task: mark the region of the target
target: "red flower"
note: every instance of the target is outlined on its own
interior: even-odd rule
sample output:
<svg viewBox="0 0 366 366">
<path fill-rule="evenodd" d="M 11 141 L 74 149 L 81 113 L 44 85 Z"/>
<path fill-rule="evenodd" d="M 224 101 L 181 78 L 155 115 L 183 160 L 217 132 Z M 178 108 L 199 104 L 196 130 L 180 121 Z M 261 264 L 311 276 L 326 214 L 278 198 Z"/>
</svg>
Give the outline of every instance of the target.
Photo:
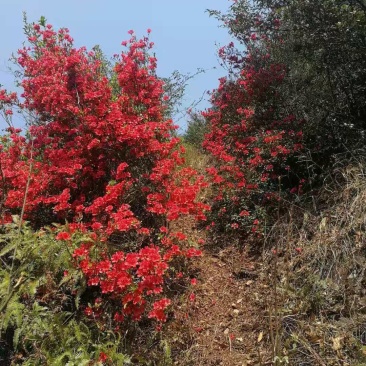
<svg viewBox="0 0 366 366">
<path fill-rule="evenodd" d="M 153 306 L 153 310 L 149 313 L 149 318 L 154 318 L 159 321 L 164 322 L 166 321 L 166 317 L 165 310 L 171 303 L 172 302 L 168 299 L 165 298 L 155 302 Z"/>
<path fill-rule="evenodd" d="M 116 314 L 115 312 L 114 319 L 115 321 L 119 322 L 123 322 L 124 318 L 123 314 L 118 312 Z"/>
<path fill-rule="evenodd" d="M 187 258 L 198 257 L 202 255 L 202 251 L 194 248 L 193 248 L 186 250 L 186 256 Z"/>
<path fill-rule="evenodd" d="M 100 352 L 99 355 L 98 362 L 103 362 L 107 361 L 108 357 L 109 359 L 108 355 L 103 352 Z"/>
<path fill-rule="evenodd" d="M 160 228 L 160 232 L 164 233 L 168 233 L 168 228 L 167 228 L 163 226 L 161 227 Z"/>
<path fill-rule="evenodd" d="M 70 234 L 66 232 L 60 232 L 56 237 L 57 240 L 70 240 L 71 238 Z"/>
<path fill-rule="evenodd" d="M 87 316 L 91 316 L 93 313 L 93 309 L 90 307 L 86 307 L 84 311 Z"/>
</svg>

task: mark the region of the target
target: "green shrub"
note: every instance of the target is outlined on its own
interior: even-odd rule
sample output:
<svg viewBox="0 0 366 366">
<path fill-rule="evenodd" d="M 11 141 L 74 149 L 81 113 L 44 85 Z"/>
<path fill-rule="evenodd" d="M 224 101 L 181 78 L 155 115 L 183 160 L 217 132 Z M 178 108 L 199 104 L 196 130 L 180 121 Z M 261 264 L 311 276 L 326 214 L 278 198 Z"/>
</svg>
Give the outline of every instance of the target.
<svg viewBox="0 0 366 366">
<path fill-rule="evenodd" d="M 0 268 L 0 330 L 1 334 L 0 349 L 0 364 L 5 365 L 76 365 L 74 366 L 96 364 L 100 361 L 109 360 L 121 365 L 127 363 L 129 358 L 121 352 L 120 336 L 110 328 L 87 318 L 84 314 L 84 310 L 87 305 L 88 295 L 83 275 L 76 267 L 71 253 L 80 242 L 91 241 L 85 234 L 75 233 L 72 242 L 56 240 L 56 235 L 66 227 L 60 226 L 47 228 L 34 232 L 27 223 L 20 227 L 16 217 L 14 222 L 0 227 L 0 257 L 2 264 Z"/>
</svg>

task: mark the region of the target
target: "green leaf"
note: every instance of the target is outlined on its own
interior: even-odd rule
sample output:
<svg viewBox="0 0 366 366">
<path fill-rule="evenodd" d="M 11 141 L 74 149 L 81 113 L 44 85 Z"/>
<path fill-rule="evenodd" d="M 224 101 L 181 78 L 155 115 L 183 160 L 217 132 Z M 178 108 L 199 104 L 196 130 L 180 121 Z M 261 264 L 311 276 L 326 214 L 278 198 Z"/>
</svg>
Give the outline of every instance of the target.
<svg viewBox="0 0 366 366">
<path fill-rule="evenodd" d="M 22 332 L 22 328 L 17 328 L 16 330 L 15 328 L 13 339 L 13 343 L 14 349 L 17 349 L 17 347 L 19 343 L 19 339 Z"/>
<path fill-rule="evenodd" d="M 15 249 L 16 245 L 16 242 L 15 241 L 11 241 L 10 243 L 3 248 L 0 252 L 0 257 L 4 256 L 5 255 L 11 251 Z"/>
<path fill-rule="evenodd" d="M 43 16 L 41 16 L 39 22 L 40 25 L 44 27 L 46 26 L 46 18 Z"/>
</svg>

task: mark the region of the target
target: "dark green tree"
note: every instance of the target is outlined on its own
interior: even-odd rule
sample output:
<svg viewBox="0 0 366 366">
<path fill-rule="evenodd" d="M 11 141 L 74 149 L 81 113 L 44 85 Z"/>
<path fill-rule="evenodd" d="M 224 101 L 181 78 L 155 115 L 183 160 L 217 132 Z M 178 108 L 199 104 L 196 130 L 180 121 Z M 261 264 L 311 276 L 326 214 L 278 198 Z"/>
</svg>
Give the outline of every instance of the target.
<svg viewBox="0 0 366 366">
<path fill-rule="evenodd" d="M 205 117 L 200 114 L 201 113 L 195 112 L 190 113 L 190 118 L 187 125 L 187 129 L 184 135 L 184 141 L 189 143 L 199 149 L 202 149 L 202 143 L 204 139 L 205 134 L 209 131 L 209 124 Z"/>
</svg>

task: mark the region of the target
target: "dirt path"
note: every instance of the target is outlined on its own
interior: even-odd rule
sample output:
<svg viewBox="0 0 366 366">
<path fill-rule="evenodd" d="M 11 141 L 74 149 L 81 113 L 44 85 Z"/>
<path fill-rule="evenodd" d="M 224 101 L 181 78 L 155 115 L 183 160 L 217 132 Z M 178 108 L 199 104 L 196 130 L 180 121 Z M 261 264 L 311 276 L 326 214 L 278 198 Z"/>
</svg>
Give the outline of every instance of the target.
<svg viewBox="0 0 366 366">
<path fill-rule="evenodd" d="M 188 366 L 211 365 L 233 366 L 256 365 L 269 365 L 270 345 L 268 331 L 268 315 L 265 310 L 270 290 L 266 283 L 259 259 L 255 259 L 246 252 L 232 246 L 215 253 L 205 250 L 201 258 L 195 262 L 194 270 L 198 281 L 195 287 L 195 299 L 192 303 L 185 298 L 175 312 L 175 319 L 170 326 L 172 336 L 170 340 L 172 347 L 172 357 L 174 365 Z M 192 233 L 193 238 L 198 233 Z"/>
</svg>

